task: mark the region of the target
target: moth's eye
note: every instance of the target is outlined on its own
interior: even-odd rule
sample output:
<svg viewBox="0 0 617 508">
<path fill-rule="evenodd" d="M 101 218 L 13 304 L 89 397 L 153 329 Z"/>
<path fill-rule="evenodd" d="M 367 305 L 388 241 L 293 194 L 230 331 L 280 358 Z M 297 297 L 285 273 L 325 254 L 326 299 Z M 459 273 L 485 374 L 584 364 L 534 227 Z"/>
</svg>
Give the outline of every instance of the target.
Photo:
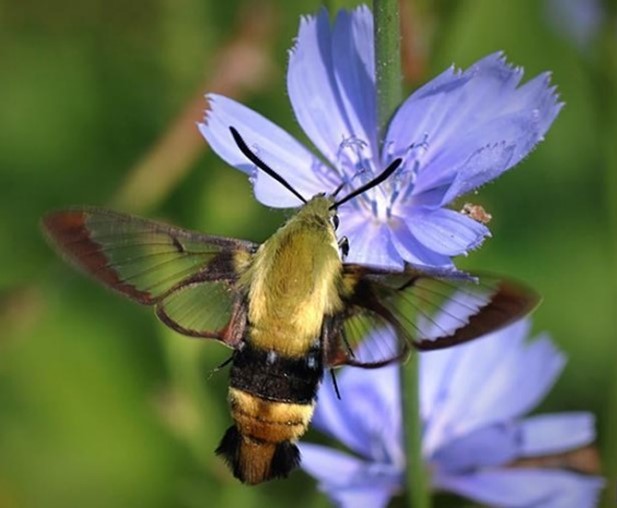
<svg viewBox="0 0 617 508">
<path fill-rule="evenodd" d="M 339 220 L 338 215 L 333 215 L 331 219 L 334 229 L 335 230 L 337 230 L 339 225 Z"/>
</svg>

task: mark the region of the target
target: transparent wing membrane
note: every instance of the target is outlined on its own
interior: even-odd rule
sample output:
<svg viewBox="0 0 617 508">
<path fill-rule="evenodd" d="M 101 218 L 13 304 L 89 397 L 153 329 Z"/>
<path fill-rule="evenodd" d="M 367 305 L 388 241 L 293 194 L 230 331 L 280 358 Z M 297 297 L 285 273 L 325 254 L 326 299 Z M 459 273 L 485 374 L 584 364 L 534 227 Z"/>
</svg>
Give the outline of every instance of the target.
<svg viewBox="0 0 617 508">
<path fill-rule="evenodd" d="M 454 280 L 420 277 L 412 277 L 410 282 L 396 287 L 385 280 L 380 281 L 386 287 L 379 287 L 379 283 L 375 283 L 375 290 L 381 293 L 384 307 L 389 310 L 399 323 L 402 324 L 409 339 L 416 343 L 427 341 L 435 341 L 449 336 L 469 323 L 471 317 L 477 314 L 490 303 L 493 297 L 498 291 L 498 281 L 486 279 L 474 281 L 458 279 Z"/>
<path fill-rule="evenodd" d="M 185 286 L 172 293 L 157 304 L 157 314 L 164 322 L 177 331 L 186 335 L 195 336 L 213 336 L 217 337 L 223 334 L 232 311 L 235 295 L 226 285 L 216 282 L 201 282 Z"/>
<path fill-rule="evenodd" d="M 345 320 L 343 328 L 344 346 L 350 356 L 345 363 L 353 365 L 368 367 L 378 367 L 402 358 L 408 350 L 406 342 L 391 340 L 396 334 L 396 328 L 382 317 L 377 314 L 359 310 L 353 315 Z M 371 337 L 371 347 L 362 347 L 363 341 Z"/>
<path fill-rule="evenodd" d="M 189 335 L 221 338 L 220 333 L 228 324 L 235 295 L 234 286 L 242 260 L 248 260 L 258 246 L 249 242 L 205 235 L 157 222 L 98 208 L 80 208 L 48 214 L 43 220 L 43 228 L 52 242 L 66 258 L 103 284 L 142 304 L 157 305 L 157 313 L 165 323 L 178 331 Z"/>
<path fill-rule="evenodd" d="M 349 309 L 338 317 L 339 326 L 329 334 L 332 341 L 340 343 L 337 354 L 332 356 L 335 364 L 347 364 L 371 367 L 386 364 L 404 357 L 410 346 L 420 350 L 440 349 L 468 341 L 507 325 L 530 311 L 537 305 L 539 298 L 535 293 L 519 283 L 488 275 L 461 277 L 437 276 L 414 269 L 403 272 L 392 272 L 355 265 L 345 265 L 345 279 L 353 289 L 348 299 Z M 371 347 L 367 347 L 362 344 L 370 337 Z"/>
</svg>

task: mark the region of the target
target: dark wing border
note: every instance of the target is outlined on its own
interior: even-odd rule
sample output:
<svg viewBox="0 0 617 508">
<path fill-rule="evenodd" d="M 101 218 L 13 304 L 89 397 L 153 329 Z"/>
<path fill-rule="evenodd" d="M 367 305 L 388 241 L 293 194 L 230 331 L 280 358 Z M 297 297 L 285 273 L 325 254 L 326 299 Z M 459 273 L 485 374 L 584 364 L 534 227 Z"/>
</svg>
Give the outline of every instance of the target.
<svg viewBox="0 0 617 508">
<path fill-rule="evenodd" d="M 251 255 L 257 250 L 258 245 L 248 241 L 208 235 L 172 226 L 162 222 L 142 218 L 97 207 L 72 207 L 66 209 L 48 213 L 41 219 L 41 227 L 50 244 L 54 246 L 57 252 L 71 264 L 108 287 L 144 305 L 154 305 L 176 290 L 185 285 L 203 280 L 212 280 L 212 276 L 231 281 L 235 279 L 233 252 L 241 251 Z M 187 276 L 172 287 L 154 297 L 147 291 L 141 290 L 123 280 L 105 255 L 103 245 L 92 238 L 86 220 L 94 216 L 106 217 L 111 221 L 128 224 L 141 224 L 144 228 L 169 237 L 180 255 L 204 256 L 204 253 L 191 253 L 183 243 L 188 242 L 210 245 L 222 250 L 205 263 L 203 269 Z"/>
</svg>

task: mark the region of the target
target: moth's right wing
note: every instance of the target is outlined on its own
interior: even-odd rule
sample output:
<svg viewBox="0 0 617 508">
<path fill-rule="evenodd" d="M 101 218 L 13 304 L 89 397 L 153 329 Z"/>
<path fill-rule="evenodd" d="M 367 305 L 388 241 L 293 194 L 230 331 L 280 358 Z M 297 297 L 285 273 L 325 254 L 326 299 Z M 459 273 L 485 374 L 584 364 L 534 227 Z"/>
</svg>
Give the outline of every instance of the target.
<svg viewBox="0 0 617 508">
<path fill-rule="evenodd" d="M 191 336 L 215 338 L 233 346 L 244 326 L 244 308 L 243 297 L 236 288 L 238 278 L 248 266 L 258 246 L 250 242 L 201 234 L 154 221 L 99 208 L 84 207 L 50 213 L 43 218 L 42 227 L 51 242 L 66 259 L 104 285 L 142 304 L 155 306 L 157 315 L 166 324 L 180 333 Z"/>
<path fill-rule="evenodd" d="M 404 358 L 411 347 L 420 350 L 435 350 L 460 344 L 497 330 L 520 318 L 535 308 L 540 299 L 537 293 L 521 283 L 509 279 L 487 274 L 468 275 L 464 274 L 452 275 L 409 268 L 402 272 L 395 272 L 359 265 L 345 264 L 343 277 L 346 288 L 345 310 L 327 320 L 324 335 L 328 363 L 333 366 L 346 364 L 369 368 L 384 365 Z"/>
</svg>

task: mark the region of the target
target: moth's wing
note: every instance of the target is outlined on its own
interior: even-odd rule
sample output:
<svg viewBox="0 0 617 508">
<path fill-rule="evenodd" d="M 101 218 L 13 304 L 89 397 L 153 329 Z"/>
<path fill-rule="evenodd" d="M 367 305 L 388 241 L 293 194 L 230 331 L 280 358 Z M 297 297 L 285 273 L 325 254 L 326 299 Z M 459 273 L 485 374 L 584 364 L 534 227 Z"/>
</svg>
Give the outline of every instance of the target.
<svg viewBox="0 0 617 508">
<path fill-rule="evenodd" d="M 448 276 L 442 273 L 408 269 L 403 272 L 393 272 L 357 265 L 344 265 L 344 291 L 347 308 L 342 314 L 332 320 L 329 341 L 335 364 L 351 364 L 366 367 L 380 366 L 404 357 L 411 345 L 419 350 L 440 349 L 465 342 L 497 330 L 530 312 L 540 301 L 539 295 L 521 283 L 487 274 Z"/>
<path fill-rule="evenodd" d="M 180 332 L 189 335 L 225 339 L 225 334 L 230 332 L 228 325 L 231 316 L 237 316 L 240 297 L 234 289 L 235 282 L 248 263 L 257 246 L 251 242 L 205 235 L 175 227 L 159 222 L 97 208 L 77 208 L 48 214 L 42 221 L 42 227 L 50 240 L 65 258 L 103 284 L 142 304 L 156 305 L 157 315 L 168 325 Z"/>
<path fill-rule="evenodd" d="M 187 336 L 217 338 L 232 347 L 237 346 L 243 337 L 246 324 L 246 306 L 243 295 L 237 292 L 234 288 L 235 279 L 230 277 L 182 284 L 156 304 L 156 314 L 165 324 L 179 333 Z"/>
<path fill-rule="evenodd" d="M 367 368 L 377 368 L 405 358 L 409 350 L 409 341 L 401 337 L 400 328 L 393 318 L 385 313 L 377 312 L 367 305 L 356 305 L 349 302 L 345 310 L 333 316 L 326 317 L 322 332 L 322 339 L 325 355 L 325 362 L 328 366 L 333 367 L 344 365 L 352 365 Z"/>
</svg>

